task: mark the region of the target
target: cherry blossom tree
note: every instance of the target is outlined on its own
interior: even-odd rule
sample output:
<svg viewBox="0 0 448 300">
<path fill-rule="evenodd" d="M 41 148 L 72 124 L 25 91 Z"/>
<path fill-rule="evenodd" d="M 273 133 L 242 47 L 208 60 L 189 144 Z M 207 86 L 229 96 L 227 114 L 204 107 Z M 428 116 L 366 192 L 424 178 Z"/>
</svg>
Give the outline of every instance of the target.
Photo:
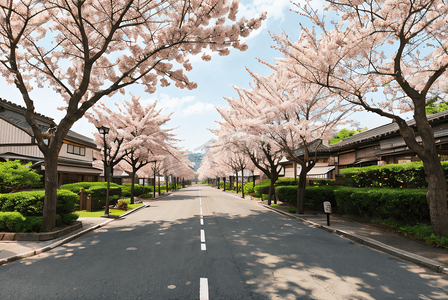
<svg viewBox="0 0 448 300">
<path fill-rule="evenodd" d="M 260 26 L 265 14 L 250 20 L 243 19 L 235 20 L 239 1 L 213 0 L 198 1 L 182 0 L 165 1 L 161 0 L 75 0 L 71 1 L 53 0 L 28 0 L 24 1 L 2 0 L 0 4 L 0 45 L 2 52 L 0 59 L 0 71 L 9 84 L 14 84 L 19 89 L 27 109 L 25 117 L 31 128 L 37 143 L 45 158 L 45 184 L 46 194 L 44 208 L 43 227 L 49 229 L 55 227 L 56 213 L 57 159 L 64 138 L 71 126 L 102 98 L 120 91 L 124 93 L 125 88 L 135 83 L 144 84 L 148 93 L 153 93 L 158 85 L 167 87 L 173 81 L 177 87 L 192 89 L 197 86 L 182 72 L 193 69 L 188 59 L 193 55 L 200 55 L 206 62 L 212 58 L 205 50 L 227 55 L 230 48 L 245 50 L 248 46 L 239 39 L 245 37 Z M 42 132 L 34 117 L 35 108 L 32 91 L 35 87 L 40 88 L 44 86 L 52 86 L 66 104 L 66 114 L 53 131 Z"/>
<path fill-rule="evenodd" d="M 285 34 L 281 36 L 273 36 L 278 42 L 278 48 L 285 56 L 279 63 L 277 68 L 290 73 L 306 82 L 322 87 L 336 96 L 358 106 L 363 109 L 391 119 L 396 122 L 406 144 L 422 160 L 428 179 L 427 201 L 429 206 L 431 222 L 435 234 L 448 237 L 448 211 L 446 199 L 446 180 L 436 148 L 433 130 L 426 116 L 425 106 L 432 101 L 445 101 L 447 96 L 448 38 L 448 4 L 441 0 L 428 0 L 416 1 L 412 0 L 336 1 L 330 0 L 327 9 L 331 11 L 332 21 L 331 30 L 325 21 L 327 15 L 319 13 L 307 4 L 303 6 L 297 5 L 301 16 L 314 23 L 313 29 L 302 27 L 300 38 L 296 41 L 291 41 Z M 401 113 L 412 111 L 416 127 L 409 125 Z"/>
<path fill-rule="evenodd" d="M 243 153 L 249 157 L 253 165 L 264 173 L 270 180 L 270 187 L 268 197 L 268 205 L 270 205 L 274 191 L 274 183 L 278 180 L 281 169 L 279 162 L 283 157 L 283 151 L 277 144 L 271 140 L 268 132 L 252 126 L 248 126 L 248 121 L 253 123 L 259 116 L 260 103 L 251 101 L 256 99 L 247 97 L 245 91 L 235 86 L 239 96 L 238 98 L 231 98 L 223 97 L 230 103 L 228 108 L 217 109 L 225 122 L 218 122 L 222 128 L 215 134 L 226 137 L 227 143 L 231 143 Z M 274 202 L 277 203 L 276 198 L 274 198 Z"/>
<path fill-rule="evenodd" d="M 170 129 L 163 129 L 160 127 L 170 120 L 170 115 L 162 115 L 161 110 L 156 108 L 157 101 L 147 105 L 142 105 L 137 97 L 131 95 L 131 100 L 123 102 L 122 107 L 116 104 L 118 111 L 113 111 L 105 107 L 94 109 L 95 115 L 89 114 L 89 120 L 98 126 L 98 123 L 111 125 L 112 130 L 109 134 L 109 139 L 117 142 L 113 143 L 114 149 L 111 153 L 121 152 L 116 156 L 121 158 L 120 167 L 131 174 L 132 185 L 131 188 L 131 203 L 134 203 L 134 191 L 135 177 L 138 171 L 145 166 L 157 160 L 161 161 L 164 156 L 169 155 L 175 150 L 173 144 L 176 140 Z M 120 149 L 116 148 L 120 145 Z"/>
<path fill-rule="evenodd" d="M 285 72 L 276 72 L 269 76 L 263 77 L 249 71 L 254 80 L 251 91 L 237 88 L 240 98 L 243 102 L 257 104 L 259 106 L 251 110 L 252 117 L 243 118 L 245 123 L 240 126 L 248 128 L 253 132 L 266 136 L 271 142 L 282 151 L 287 158 L 298 163 L 302 167 L 298 184 L 297 207 L 300 214 L 304 213 L 306 178 L 307 173 L 314 167 L 320 142 L 333 130 L 336 125 L 341 123 L 347 112 L 347 108 L 337 97 L 331 97 L 318 86 L 305 84 Z M 311 142 L 317 143 L 314 148 L 309 147 Z M 303 153 L 297 154 L 297 149 L 302 149 Z"/>
</svg>

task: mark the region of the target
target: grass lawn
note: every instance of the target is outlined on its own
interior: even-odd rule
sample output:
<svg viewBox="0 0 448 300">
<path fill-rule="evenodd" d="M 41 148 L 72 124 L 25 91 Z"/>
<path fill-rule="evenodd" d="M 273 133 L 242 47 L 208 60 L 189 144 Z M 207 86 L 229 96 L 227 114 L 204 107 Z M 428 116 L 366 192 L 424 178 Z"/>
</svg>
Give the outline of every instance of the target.
<svg viewBox="0 0 448 300">
<path fill-rule="evenodd" d="M 79 215 L 79 217 L 100 217 L 104 215 L 104 208 L 103 210 L 91 212 L 87 212 L 86 210 L 79 211 L 75 211 L 75 213 Z M 128 208 L 129 208 L 127 211 L 123 210 L 110 208 L 109 210 L 109 214 L 111 215 L 115 215 L 119 216 L 133 209 L 142 205 L 144 205 L 141 203 L 137 203 L 139 204 L 128 204 Z"/>
</svg>

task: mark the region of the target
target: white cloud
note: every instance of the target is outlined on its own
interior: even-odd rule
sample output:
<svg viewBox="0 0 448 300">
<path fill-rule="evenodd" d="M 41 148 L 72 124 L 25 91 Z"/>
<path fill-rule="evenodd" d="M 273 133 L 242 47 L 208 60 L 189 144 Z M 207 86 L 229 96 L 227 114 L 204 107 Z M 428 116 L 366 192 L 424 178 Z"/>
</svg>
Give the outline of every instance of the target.
<svg viewBox="0 0 448 300">
<path fill-rule="evenodd" d="M 289 0 L 255 0 L 245 4 L 240 3 L 239 7 L 239 11 L 237 15 L 237 18 L 245 17 L 249 19 L 253 17 L 262 12 L 267 12 L 267 18 L 269 19 L 271 18 L 275 20 L 282 19 L 284 18 L 284 8 L 290 9 L 294 7 Z M 267 26 L 264 23 L 263 26 Z"/>
<path fill-rule="evenodd" d="M 175 97 L 171 97 L 167 94 L 160 94 L 157 100 L 158 102 L 158 107 L 163 109 L 163 113 L 168 113 L 180 111 L 183 106 L 187 103 L 191 102 L 195 100 L 195 96 L 187 96 L 180 98 Z M 156 99 L 152 98 L 151 99 L 147 99 L 142 102 L 144 103 L 152 103 Z"/>
<path fill-rule="evenodd" d="M 183 116 L 186 117 L 197 114 L 202 114 L 207 112 L 212 111 L 216 108 L 215 107 L 214 105 L 210 103 L 206 103 L 198 101 L 194 104 L 190 106 L 183 110 L 182 111 Z"/>
</svg>

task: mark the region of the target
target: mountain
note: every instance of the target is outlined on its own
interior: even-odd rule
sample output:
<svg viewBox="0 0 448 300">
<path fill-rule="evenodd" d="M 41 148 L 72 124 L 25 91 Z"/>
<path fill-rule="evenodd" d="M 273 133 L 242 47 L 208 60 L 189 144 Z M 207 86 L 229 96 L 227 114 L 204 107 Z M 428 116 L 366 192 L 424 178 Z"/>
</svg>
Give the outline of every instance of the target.
<svg viewBox="0 0 448 300">
<path fill-rule="evenodd" d="M 197 171 L 201 163 L 202 159 L 204 155 L 204 153 L 191 153 L 187 155 L 189 160 L 193 163 L 194 163 L 194 170 Z"/>
</svg>

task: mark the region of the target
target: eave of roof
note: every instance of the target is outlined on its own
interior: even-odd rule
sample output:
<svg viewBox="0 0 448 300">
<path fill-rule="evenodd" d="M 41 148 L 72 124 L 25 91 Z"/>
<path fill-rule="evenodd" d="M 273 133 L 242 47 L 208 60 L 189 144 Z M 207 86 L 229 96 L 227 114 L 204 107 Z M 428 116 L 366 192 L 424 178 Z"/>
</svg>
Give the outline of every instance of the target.
<svg viewBox="0 0 448 300">
<path fill-rule="evenodd" d="M 383 125 L 370 130 L 364 131 L 347 138 L 336 144 L 330 145 L 330 150 L 337 150 L 350 147 L 356 144 L 371 142 L 390 135 L 399 134 L 399 129 L 398 124 L 394 122 L 389 124 Z M 448 111 L 442 112 L 430 115 L 427 115 L 428 122 L 433 123 L 439 120 L 448 118 Z M 416 123 L 414 119 L 407 121 L 407 124 L 411 127 L 415 127 Z"/>
<path fill-rule="evenodd" d="M 8 101 L 0 98 L 0 107 L 4 108 L 0 113 L 0 118 L 21 129 L 27 133 L 31 136 L 34 136 L 30 126 L 26 121 L 24 115 L 26 108 Z M 80 134 L 70 130 L 65 138 L 65 140 L 73 142 L 90 148 L 97 149 L 98 147 L 93 139 Z M 42 132 L 46 132 L 51 126 L 57 126 L 53 119 L 45 116 L 41 114 L 35 113 L 36 120 L 38 121 L 38 125 Z"/>
</svg>

